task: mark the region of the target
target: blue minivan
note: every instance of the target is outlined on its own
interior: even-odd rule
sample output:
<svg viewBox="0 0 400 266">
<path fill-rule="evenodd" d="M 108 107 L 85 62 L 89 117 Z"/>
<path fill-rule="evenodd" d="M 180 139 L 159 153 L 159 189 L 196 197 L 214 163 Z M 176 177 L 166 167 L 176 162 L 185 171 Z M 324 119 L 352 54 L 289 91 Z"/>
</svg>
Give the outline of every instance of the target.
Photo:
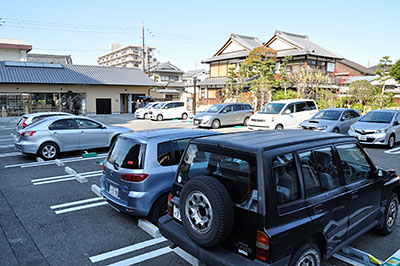
<svg viewBox="0 0 400 266">
<path fill-rule="evenodd" d="M 149 220 L 156 224 L 159 217 L 166 213 L 168 197 L 178 164 L 185 149 L 190 139 L 196 137 L 213 135 L 219 133 L 206 130 L 188 129 L 159 129 L 155 130 L 138 131 L 131 133 L 120 135 L 115 143 L 110 150 L 107 157 L 103 164 L 103 174 L 101 178 L 101 192 L 103 196 L 111 206 L 120 211 L 130 214 L 140 216 L 148 216 Z"/>
</svg>

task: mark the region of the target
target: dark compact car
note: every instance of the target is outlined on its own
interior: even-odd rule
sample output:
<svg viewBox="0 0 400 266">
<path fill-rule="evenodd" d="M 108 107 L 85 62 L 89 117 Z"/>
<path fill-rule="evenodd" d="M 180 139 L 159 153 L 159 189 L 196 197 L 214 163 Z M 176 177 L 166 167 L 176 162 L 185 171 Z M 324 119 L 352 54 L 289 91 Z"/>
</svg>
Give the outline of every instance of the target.
<svg viewBox="0 0 400 266">
<path fill-rule="evenodd" d="M 389 234 L 393 229 L 398 213 L 398 200 L 400 192 L 400 178 L 394 170 L 385 170 L 375 166 L 366 152 L 354 137 L 332 133 L 298 130 L 264 132 L 246 132 L 205 137 L 193 139 L 188 146 L 179 165 L 168 203 L 168 214 L 160 218 L 159 225 L 161 234 L 178 246 L 210 265 L 320 265 L 322 261 L 329 258 L 336 252 L 372 228 L 377 227 L 385 234 Z"/>
<path fill-rule="evenodd" d="M 196 137 L 214 135 L 219 133 L 206 130 L 188 129 L 172 129 L 167 129 L 147 130 L 121 135 L 117 140 L 110 150 L 106 159 L 103 164 L 104 173 L 100 180 L 102 194 L 109 204 L 118 210 L 130 214 L 140 216 L 148 216 L 150 221 L 156 223 L 160 216 L 166 213 L 167 207 L 167 198 L 171 188 L 175 173 L 182 155 L 191 138 Z"/>
</svg>

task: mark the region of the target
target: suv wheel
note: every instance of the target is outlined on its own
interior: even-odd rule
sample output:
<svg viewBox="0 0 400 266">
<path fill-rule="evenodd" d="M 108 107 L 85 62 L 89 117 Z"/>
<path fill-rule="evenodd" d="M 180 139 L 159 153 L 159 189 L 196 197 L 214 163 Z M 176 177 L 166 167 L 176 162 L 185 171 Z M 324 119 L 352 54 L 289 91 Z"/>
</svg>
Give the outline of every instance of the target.
<svg viewBox="0 0 400 266">
<path fill-rule="evenodd" d="M 187 113 L 183 113 L 182 115 L 182 119 L 185 120 L 188 118 L 188 114 Z"/>
<path fill-rule="evenodd" d="M 182 218 L 182 222 L 187 233 L 197 244 L 203 247 L 211 247 L 225 240 L 231 233 L 233 226 L 233 206 L 229 194 L 223 185 L 217 179 L 207 176 L 204 176 L 191 179 L 185 184 L 181 192 L 180 202 Z"/>
<path fill-rule="evenodd" d="M 292 257 L 291 262 L 290 260 L 289 266 L 320 266 L 321 264 L 321 257 L 319 248 L 313 243 L 307 243 L 296 250 Z"/>
<path fill-rule="evenodd" d="M 283 130 L 284 129 L 283 125 L 279 124 L 275 127 L 275 130 Z"/>
<path fill-rule="evenodd" d="M 243 125 L 246 126 L 248 125 L 249 117 L 246 117 L 244 120 Z"/>
<path fill-rule="evenodd" d="M 45 160 L 51 160 L 56 158 L 57 157 L 59 153 L 59 149 L 57 144 L 50 142 L 48 142 L 41 145 L 38 151 L 40 157 Z"/>
<path fill-rule="evenodd" d="M 389 136 L 387 147 L 391 149 L 392 148 L 394 147 L 395 143 L 395 137 L 392 133 L 392 135 L 390 135 L 390 138 Z"/>
<path fill-rule="evenodd" d="M 163 120 L 163 116 L 160 114 L 158 115 L 157 116 L 157 121 L 162 121 Z"/>
<path fill-rule="evenodd" d="M 384 214 L 384 222 L 383 226 L 381 230 L 384 235 L 386 235 L 390 234 L 393 230 L 394 225 L 395 225 L 398 214 L 398 210 L 399 202 L 398 198 L 396 194 L 392 192 L 389 197 L 389 199 L 386 206 Z"/>
<path fill-rule="evenodd" d="M 218 129 L 220 126 L 220 121 L 217 119 L 216 119 L 212 121 L 211 127 L 214 129 Z"/>
<path fill-rule="evenodd" d="M 154 203 L 148 216 L 149 221 L 150 221 L 155 225 L 157 226 L 159 218 L 167 213 L 168 195 L 166 194 L 157 199 Z"/>
</svg>

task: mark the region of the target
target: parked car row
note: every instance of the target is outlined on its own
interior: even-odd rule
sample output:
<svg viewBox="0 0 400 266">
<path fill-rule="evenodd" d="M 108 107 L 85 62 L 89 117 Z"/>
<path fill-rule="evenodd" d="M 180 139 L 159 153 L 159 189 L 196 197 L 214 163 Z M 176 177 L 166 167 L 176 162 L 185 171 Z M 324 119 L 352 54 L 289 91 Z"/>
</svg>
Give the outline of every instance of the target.
<svg viewBox="0 0 400 266">
<path fill-rule="evenodd" d="M 187 120 L 189 112 L 185 106 L 185 103 L 180 101 L 167 101 L 165 102 L 153 102 L 149 103 L 145 106 L 136 110 L 135 113 L 135 117 L 141 119 L 149 119 L 154 120 L 161 121 L 165 119 L 180 119 Z"/>
</svg>

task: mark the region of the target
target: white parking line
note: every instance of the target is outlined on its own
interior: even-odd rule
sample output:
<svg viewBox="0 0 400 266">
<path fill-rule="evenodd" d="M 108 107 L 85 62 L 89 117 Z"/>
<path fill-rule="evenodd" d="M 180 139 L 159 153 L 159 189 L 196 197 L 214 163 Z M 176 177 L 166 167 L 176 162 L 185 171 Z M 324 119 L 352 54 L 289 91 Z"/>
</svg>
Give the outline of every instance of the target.
<svg viewBox="0 0 400 266">
<path fill-rule="evenodd" d="M 168 253 L 172 251 L 173 250 L 169 247 L 165 247 L 146 253 L 142 254 L 138 256 L 134 257 L 118 262 L 111 264 L 108 265 L 111 266 L 124 266 L 131 265 L 137 263 L 138 263 L 157 257 Z"/>
<path fill-rule="evenodd" d="M 168 240 L 163 237 L 158 237 L 160 238 L 157 238 L 146 241 L 129 246 L 112 251 L 111 251 L 94 256 L 88 258 L 90 259 L 92 263 L 94 263 L 118 256 L 141 249 L 145 248 L 146 247 L 158 244 Z"/>
<path fill-rule="evenodd" d="M 7 142 L 14 141 L 14 139 L 12 138 L 7 138 L 5 139 L 0 139 L 0 142 Z"/>
<path fill-rule="evenodd" d="M 12 148 L 16 146 L 14 145 L 2 145 L 1 144 L 0 149 L 4 148 L 2 149 L 8 148 Z"/>
<path fill-rule="evenodd" d="M 77 207 L 73 207 L 57 211 L 55 211 L 56 214 L 60 214 L 64 213 L 71 212 L 84 209 L 91 208 L 99 206 L 105 205 L 109 204 L 105 201 L 100 202 L 86 205 L 79 206 Z"/>
<path fill-rule="evenodd" d="M 73 174 L 69 174 L 67 175 L 63 175 L 51 177 L 42 178 L 36 179 L 32 179 L 31 182 L 35 185 L 49 184 L 52 183 L 61 182 L 65 181 L 74 180 L 75 178 Z M 80 173 L 81 176 L 86 178 L 89 177 L 93 177 L 102 175 L 102 170 L 98 170 L 100 171 L 94 171 L 82 173 Z"/>
<path fill-rule="evenodd" d="M 38 162 L 26 163 L 10 165 L 6 165 L 5 168 L 18 167 L 24 168 L 31 167 L 47 165 L 52 164 L 57 164 L 57 162 L 61 162 L 64 163 L 80 161 L 90 160 L 103 158 L 107 156 L 107 154 L 98 154 L 97 157 L 84 158 L 80 157 L 75 157 L 63 159 L 58 160 L 60 161 L 54 160 L 50 161 Z"/>
<path fill-rule="evenodd" d="M 11 152 L 9 153 L 0 153 L 0 158 L 9 157 L 22 155 L 22 153 L 20 152 Z"/>
<path fill-rule="evenodd" d="M 400 147 L 396 148 L 389 150 L 384 151 L 384 153 L 389 154 L 400 154 Z"/>
<path fill-rule="evenodd" d="M 57 209 L 71 206 L 78 205 L 83 203 L 87 203 L 101 200 L 104 198 L 100 197 L 96 197 L 94 198 L 93 198 L 82 200 L 72 202 L 56 205 L 50 206 L 51 209 Z"/>
<path fill-rule="evenodd" d="M 101 197 L 96 197 L 94 198 L 86 199 L 62 204 L 50 206 L 51 209 L 60 209 L 62 210 L 56 210 L 55 212 L 56 214 L 60 214 L 85 209 L 91 208 L 99 206 L 105 205 L 108 203 Z M 83 205 L 79 204 L 94 202 L 96 201 L 101 201 L 99 202 Z M 63 209 L 62 208 L 68 207 L 71 206 L 76 206 L 74 205 L 79 205 L 81 206 L 79 206 Z"/>
</svg>

